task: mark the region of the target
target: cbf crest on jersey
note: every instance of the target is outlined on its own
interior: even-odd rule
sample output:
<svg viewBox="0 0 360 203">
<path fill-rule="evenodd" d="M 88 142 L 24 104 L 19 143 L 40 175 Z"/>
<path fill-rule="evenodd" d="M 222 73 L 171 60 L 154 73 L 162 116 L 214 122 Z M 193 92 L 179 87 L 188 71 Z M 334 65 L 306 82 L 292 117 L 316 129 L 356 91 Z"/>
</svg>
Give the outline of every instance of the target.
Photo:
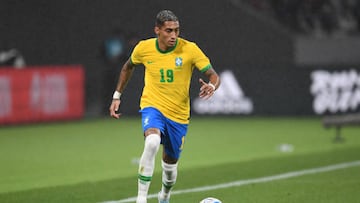
<svg viewBox="0 0 360 203">
<path fill-rule="evenodd" d="M 183 62 L 183 59 L 180 57 L 176 57 L 175 59 L 175 63 L 176 67 L 178 67 L 182 66 Z"/>
</svg>

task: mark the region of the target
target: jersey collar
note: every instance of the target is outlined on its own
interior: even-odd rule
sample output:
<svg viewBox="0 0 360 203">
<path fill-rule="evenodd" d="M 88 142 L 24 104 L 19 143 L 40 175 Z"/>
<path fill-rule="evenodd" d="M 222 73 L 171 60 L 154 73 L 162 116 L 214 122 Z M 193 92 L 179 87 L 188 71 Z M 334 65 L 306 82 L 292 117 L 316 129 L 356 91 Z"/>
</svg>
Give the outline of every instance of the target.
<svg viewBox="0 0 360 203">
<path fill-rule="evenodd" d="M 176 47 L 178 43 L 178 37 L 176 40 L 176 44 L 171 48 L 165 51 L 164 51 L 159 48 L 158 40 L 156 37 L 156 48 L 159 52 L 164 54 L 167 53 L 168 53 L 174 50 Z"/>
</svg>

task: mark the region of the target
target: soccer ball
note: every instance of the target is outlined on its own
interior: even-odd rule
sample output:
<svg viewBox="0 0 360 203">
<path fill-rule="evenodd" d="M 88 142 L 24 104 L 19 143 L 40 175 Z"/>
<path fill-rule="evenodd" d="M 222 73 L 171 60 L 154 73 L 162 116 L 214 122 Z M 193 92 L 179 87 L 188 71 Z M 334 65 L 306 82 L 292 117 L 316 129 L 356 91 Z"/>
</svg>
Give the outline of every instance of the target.
<svg viewBox="0 0 360 203">
<path fill-rule="evenodd" d="M 222 203 L 220 200 L 212 197 L 208 197 L 200 201 L 200 203 Z"/>
</svg>

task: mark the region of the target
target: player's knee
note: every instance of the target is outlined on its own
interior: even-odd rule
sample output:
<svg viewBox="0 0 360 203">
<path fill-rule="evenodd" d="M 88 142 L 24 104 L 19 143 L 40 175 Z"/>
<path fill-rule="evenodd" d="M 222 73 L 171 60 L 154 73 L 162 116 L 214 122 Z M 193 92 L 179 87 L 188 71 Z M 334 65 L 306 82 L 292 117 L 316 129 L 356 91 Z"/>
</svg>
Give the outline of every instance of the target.
<svg viewBox="0 0 360 203">
<path fill-rule="evenodd" d="M 145 136 L 148 136 L 152 134 L 158 134 L 160 136 L 161 133 L 159 129 L 155 128 L 148 128 L 144 133 Z"/>
<path fill-rule="evenodd" d="M 145 147 L 151 150 L 152 151 L 157 151 L 160 145 L 160 143 L 161 139 L 159 135 L 155 134 L 151 134 L 146 137 L 145 143 Z"/>
<path fill-rule="evenodd" d="M 163 155 L 162 161 L 167 164 L 175 164 L 179 161 L 178 160 L 177 158 L 170 157 L 170 156 L 165 153 L 167 152 L 164 152 Z"/>
</svg>

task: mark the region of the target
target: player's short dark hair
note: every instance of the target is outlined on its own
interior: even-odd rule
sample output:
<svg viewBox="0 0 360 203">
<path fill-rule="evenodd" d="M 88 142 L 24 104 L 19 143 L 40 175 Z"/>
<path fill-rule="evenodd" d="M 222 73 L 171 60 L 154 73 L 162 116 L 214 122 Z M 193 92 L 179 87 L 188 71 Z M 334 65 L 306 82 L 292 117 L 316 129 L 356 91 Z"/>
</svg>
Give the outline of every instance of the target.
<svg viewBox="0 0 360 203">
<path fill-rule="evenodd" d="M 159 27 L 163 26 L 166 21 L 178 21 L 178 18 L 177 17 L 172 11 L 168 10 L 163 10 L 159 12 L 156 17 L 156 21 L 155 25 Z"/>
</svg>

